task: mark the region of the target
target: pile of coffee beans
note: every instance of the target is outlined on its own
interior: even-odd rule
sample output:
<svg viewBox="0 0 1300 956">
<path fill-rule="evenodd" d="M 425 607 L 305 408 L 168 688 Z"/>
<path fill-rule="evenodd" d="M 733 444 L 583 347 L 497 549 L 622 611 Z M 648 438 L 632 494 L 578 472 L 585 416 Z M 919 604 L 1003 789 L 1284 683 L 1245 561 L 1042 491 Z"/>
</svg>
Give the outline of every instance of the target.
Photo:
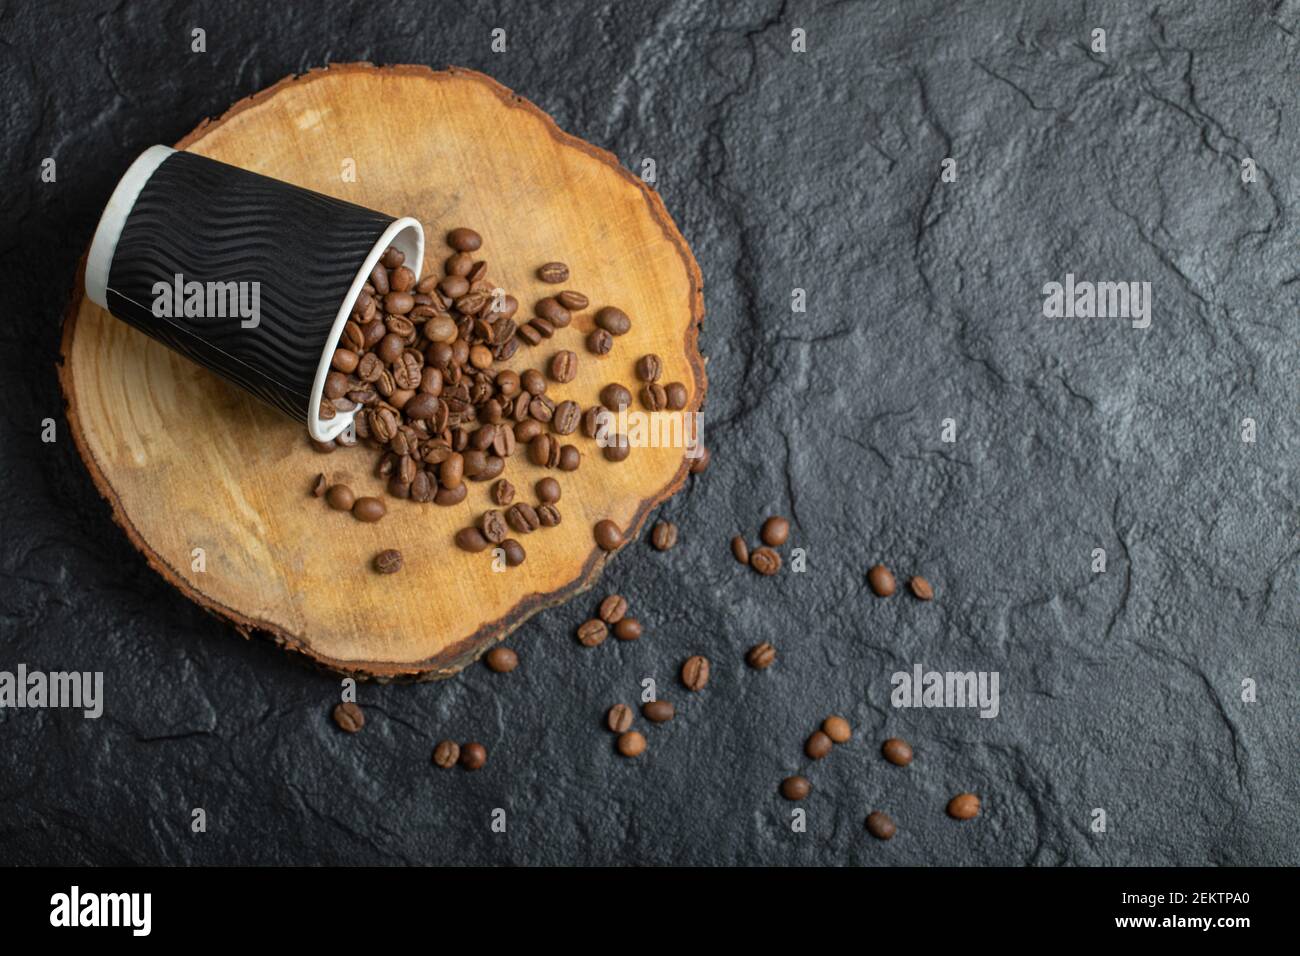
<svg viewBox="0 0 1300 956">
<path fill-rule="evenodd" d="M 359 442 L 377 451 L 376 472 L 392 497 L 445 506 L 459 505 L 468 495 L 467 482 L 494 482 L 491 499 L 497 505 L 455 536 L 456 545 L 471 552 L 500 547 L 509 568 L 523 563 L 527 554 L 516 536 L 559 524 L 559 484 L 552 478 L 538 483 L 538 503 L 516 502 L 514 486 L 501 477 L 507 461 L 522 449 L 533 464 L 565 472 L 577 471 L 583 454 L 564 438 L 580 430 L 594 438 L 598 407 L 584 413 L 576 401 L 556 402 L 547 395 L 547 376 L 534 367 L 518 372 L 504 366 L 523 343 L 535 346 L 570 324 L 574 311 L 588 307 L 588 297 L 572 289 L 540 299 L 534 306 L 535 317 L 518 326 L 519 301 L 489 281 L 479 233 L 461 226 L 446 235 L 452 253 L 441 270 L 418 280 L 399 249 L 388 248 L 361 290 L 332 359 L 319 414 L 327 420 L 342 412 L 355 412 L 353 433 L 316 446 L 320 452 Z M 336 510 L 346 510 L 362 521 L 380 521 L 387 511 L 379 498 L 357 496 L 350 487 L 319 475 L 311 490 Z M 563 349 L 552 356 L 547 367 L 552 381 L 565 384 L 576 378 L 578 357 Z M 624 334 L 631 322 L 618 308 L 606 307 L 596 316 L 599 329 Z M 594 530 L 597 544 L 607 552 L 623 545 L 622 533 L 613 522 L 599 522 Z M 563 262 L 548 262 L 538 269 L 538 277 L 549 283 L 567 282 L 570 270 Z M 605 453 L 613 461 L 627 458 L 626 439 Z M 645 369 L 648 374 L 661 366 L 656 357 Z"/>
<path fill-rule="evenodd" d="M 896 592 L 896 580 L 889 568 L 879 563 L 872 566 L 867 573 L 868 584 L 874 593 L 880 597 L 890 597 Z M 932 586 L 923 576 L 912 576 L 908 582 L 909 591 L 920 601 L 929 601 L 933 599 L 934 594 Z"/>
<path fill-rule="evenodd" d="M 588 620 L 578 627 L 576 634 L 579 643 L 586 647 L 594 647 L 604 642 L 611 632 L 620 641 L 636 641 L 643 635 L 643 627 L 638 619 L 628 614 L 630 607 L 629 602 L 621 595 L 611 594 L 600 603 L 596 616 Z"/>
<path fill-rule="evenodd" d="M 733 557 L 740 563 L 745 564 L 761 575 L 772 576 L 780 571 L 782 564 L 781 556 L 776 549 L 782 546 L 788 541 L 790 534 L 790 521 L 784 517 L 775 515 L 765 521 L 760 531 L 761 546 L 751 549 L 743 536 L 737 535 L 732 538 L 730 544 Z"/>
</svg>

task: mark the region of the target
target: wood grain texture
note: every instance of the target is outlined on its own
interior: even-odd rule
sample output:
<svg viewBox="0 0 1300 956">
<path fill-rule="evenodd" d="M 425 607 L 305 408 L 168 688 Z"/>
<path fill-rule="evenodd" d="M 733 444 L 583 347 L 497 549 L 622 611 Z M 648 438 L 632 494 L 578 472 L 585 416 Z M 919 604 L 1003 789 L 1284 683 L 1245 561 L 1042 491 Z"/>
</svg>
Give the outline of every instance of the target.
<svg viewBox="0 0 1300 956">
<path fill-rule="evenodd" d="M 524 566 L 496 574 L 488 554 L 469 555 L 453 548 L 452 535 L 490 506 L 487 483 L 472 483 L 465 503 L 448 509 L 388 499 L 389 515 L 377 525 L 364 525 L 310 497 L 308 489 L 320 470 L 364 493 L 382 494 L 373 451 L 359 447 L 321 456 L 309 447 L 303 428 L 77 297 L 65 321 L 61 375 L 72 431 L 86 464 L 118 521 L 152 566 L 193 599 L 250 635 L 258 631 L 334 670 L 378 679 L 442 677 L 454 673 L 536 611 L 590 587 L 608 558 L 593 545 L 592 524 L 610 517 L 633 538 L 652 508 L 680 488 L 688 473 L 681 448 L 638 448 L 620 465 L 603 461 L 594 442 L 575 435 L 584 463 L 576 473 L 552 472 L 563 486 L 562 525 L 519 537 L 529 554 Z M 178 147 L 426 224 L 426 270 L 438 268 L 449 252 L 442 239 L 448 228 L 468 224 L 482 233 L 491 279 L 517 296 L 525 319 L 533 302 L 558 288 L 580 288 L 593 305 L 547 343 L 521 348 L 509 365 L 540 368 L 561 347 L 579 353 L 578 378 L 547 393 L 589 407 L 610 380 L 635 388 L 634 361 L 652 351 L 665 363 L 662 381 L 687 384 L 690 411 L 700 408 L 707 383 L 696 340 L 703 313 L 702 281 L 694 258 L 658 198 L 609 154 L 560 131 L 546 114 L 487 77 L 470 71 L 350 64 L 285 79 L 187 135 Z M 592 357 L 582 346 L 596 307 L 617 304 L 633 317 L 633 328 L 607 357 Z M 516 454 L 504 473 L 531 502 L 533 483 L 547 473 Z M 370 558 L 384 548 L 400 548 L 407 561 L 402 573 L 381 578 L 370 569 Z M 554 258 L 570 264 L 571 281 L 555 288 L 534 278 L 535 267 Z M 342 181 L 341 166 L 348 157 L 356 163 L 357 182 Z M 192 571 L 193 548 L 206 551 L 206 571 Z"/>
</svg>

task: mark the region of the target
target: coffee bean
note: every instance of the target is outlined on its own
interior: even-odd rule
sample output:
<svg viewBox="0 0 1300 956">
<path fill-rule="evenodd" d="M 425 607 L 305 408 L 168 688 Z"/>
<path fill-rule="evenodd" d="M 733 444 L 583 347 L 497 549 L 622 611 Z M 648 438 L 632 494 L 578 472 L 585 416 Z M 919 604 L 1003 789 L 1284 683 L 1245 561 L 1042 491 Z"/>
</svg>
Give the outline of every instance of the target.
<svg viewBox="0 0 1300 956">
<path fill-rule="evenodd" d="M 688 401 L 688 393 L 685 385 L 680 382 L 674 382 L 665 386 L 665 390 L 668 410 L 679 411 L 685 409 Z"/>
<path fill-rule="evenodd" d="M 591 619 L 580 625 L 577 631 L 577 637 L 582 646 L 593 647 L 603 643 L 608 633 L 606 623 L 598 619 Z"/>
<path fill-rule="evenodd" d="M 837 715 L 831 715 L 824 720 L 821 728 L 834 744 L 842 744 L 848 742 L 851 737 L 851 728 L 847 720 Z"/>
<path fill-rule="evenodd" d="M 531 418 L 528 418 L 515 424 L 514 432 L 517 442 L 521 444 L 528 444 L 538 435 L 544 431 L 544 426 L 536 420 Z"/>
<path fill-rule="evenodd" d="M 746 662 L 752 668 L 762 670 L 766 669 L 774 663 L 776 656 L 776 651 L 773 645 L 767 642 L 763 642 L 750 648 L 746 655 Z"/>
<path fill-rule="evenodd" d="M 403 560 L 401 552 L 395 549 L 387 549 L 377 554 L 374 559 L 374 566 L 376 571 L 381 574 L 392 574 L 401 570 L 403 566 Z"/>
<path fill-rule="evenodd" d="M 420 470 L 414 477 L 409 490 L 409 499 L 418 503 L 426 503 L 432 499 L 436 485 L 436 481 L 427 470 Z"/>
<path fill-rule="evenodd" d="M 659 357 L 652 353 L 642 356 L 637 362 L 635 368 L 636 375 L 639 380 L 646 383 L 652 383 L 657 381 L 662 373 L 662 363 Z"/>
<path fill-rule="evenodd" d="M 561 487 L 558 481 L 550 476 L 538 481 L 535 485 L 535 492 L 539 501 L 545 504 L 553 504 L 561 500 Z"/>
<path fill-rule="evenodd" d="M 455 489 L 461 485 L 465 471 L 465 457 L 457 452 L 451 452 L 439 465 L 439 480 L 445 489 Z"/>
<path fill-rule="evenodd" d="M 610 731 L 620 734 L 624 733 L 631 728 L 634 718 L 634 713 L 630 707 L 621 703 L 612 706 L 608 711 L 606 717 L 606 725 Z"/>
<path fill-rule="evenodd" d="M 468 552 L 475 553 L 485 550 L 488 546 L 488 541 L 477 528 L 467 527 L 456 532 L 454 539 L 456 546 Z"/>
<path fill-rule="evenodd" d="M 675 708 L 671 701 L 663 700 L 655 700 L 644 703 L 642 707 L 642 714 L 648 720 L 655 723 L 662 723 L 672 720 L 675 715 Z"/>
<path fill-rule="evenodd" d="M 387 270 L 383 266 L 382 262 L 377 262 L 372 271 L 370 277 L 370 284 L 375 292 L 381 296 L 386 295 L 390 290 Z"/>
<path fill-rule="evenodd" d="M 627 600 L 619 594 L 613 594 L 606 597 L 601 603 L 598 610 L 598 617 L 607 624 L 615 624 L 624 618 L 629 608 Z"/>
<path fill-rule="evenodd" d="M 772 516 L 765 521 L 762 527 L 760 536 L 764 544 L 774 547 L 778 547 L 786 543 L 789 536 L 790 526 L 788 520 L 779 516 Z"/>
<path fill-rule="evenodd" d="M 969 820 L 978 815 L 981 809 L 981 801 L 974 793 L 960 793 L 952 798 L 948 804 L 947 811 L 950 816 L 958 820 Z"/>
<path fill-rule="evenodd" d="M 487 753 L 485 748 L 481 743 L 471 742 L 462 746 L 460 756 L 460 765 L 467 770 L 474 771 L 483 767 L 487 759 Z"/>
<path fill-rule="evenodd" d="M 526 552 L 522 545 L 515 539 L 511 538 L 507 538 L 500 546 L 504 553 L 506 563 L 507 567 L 516 567 L 523 564 L 526 559 Z"/>
<path fill-rule="evenodd" d="M 476 231 L 463 227 L 458 227 L 450 231 L 447 236 L 447 242 L 449 246 L 458 252 L 472 252 L 478 250 L 482 244 L 482 238 Z"/>
<path fill-rule="evenodd" d="M 630 454 L 630 443 L 626 435 L 619 434 L 608 437 L 602 445 L 602 455 L 608 462 L 618 463 L 627 459 Z"/>
<path fill-rule="evenodd" d="M 631 617 L 625 617 L 613 625 L 613 634 L 618 640 L 625 641 L 639 640 L 644 630 L 638 619 Z"/>
<path fill-rule="evenodd" d="M 528 411 L 530 417 L 542 423 L 548 423 L 552 421 L 555 414 L 556 404 L 550 397 L 544 395 L 535 397 L 529 402 Z"/>
<path fill-rule="evenodd" d="M 449 769 L 455 766 L 460 756 L 460 747 L 455 741 L 443 740 L 438 743 L 434 750 L 432 759 L 434 764 L 443 769 Z"/>
<path fill-rule="evenodd" d="M 327 489 L 326 496 L 326 502 L 332 509 L 340 511 L 350 511 L 356 500 L 355 495 L 351 488 L 343 484 L 335 484 Z"/>
<path fill-rule="evenodd" d="M 697 457 L 690 458 L 689 472 L 692 474 L 698 474 L 704 472 L 708 467 L 711 461 L 711 452 L 706 446 Z"/>
<path fill-rule="evenodd" d="M 556 298 L 560 303 L 564 307 L 571 312 L 579 311 L 588 307 L 589 303 L 588 297 L 580 292 L 572 290 L 566 290 L 557 294 Z"/>
<path fill-rule="evenodd" d="M 462 484 L 453 489 L 441 488 L 434 495 L 433 500 L 436 505 L 446 507 L 454 506 L 459 504 L 466 499 L 468 489 L 466 485 Z"/>
<path fill-rule="evenodd" d="M 410 269 L 398 262 L 396 266 L 392 265 L 389 261 L 385 261 L 385 265 L 393 270 L 390 275 L 390 287 L 393 291 L 406 292 L 414 288 L 416 284 L 415 273 Z M 384 260 L 403 256 L 399 249 L 391 248 Z"/>
<path fill-rule="evenodd" d="M 600 394 L 601 403 L 609 410 L 616 412 L 626 408 L 630 405 L 632 398 L 630 393 L 623 385 L 616 383 L 610 383 L 603 388 Z"/>
<path fill-rule="evenodd" d="M 647 410 L 653 412 L 661 411 L 667 407 L 666 390 L 657 383 L 649 383 L 642 387 L 639 394 L 643 407 Z"/>
<path fill-rule="evenodd" d="M 520 375 L 520 383 L 523 389 L 533 395 L 540 395 L 545 393 L 547 389 L 547 384 L 545 379 L 541 372 L 533 368 L 528 368 Z"/>
<path fill-rule="evenodd" d="M 807 798 L 811 792 L 811 784 L 805 777 L 796 775 L 785 778 L 781 785 L 781 793 L 784 798 L 791 801 L 799 801 Z"/>
<path fill-rule="evenodd" d="M 805 753 L 810 759 L 819 760 L 828 755 L 833 748 L 833 743 L 830 737 L 819 729 L 809 737 L 805 744 Z"/>
<path fill-rule="evenodd" d="M 578 428 L 582 414 L 580 406 L 575 401 L 567 400 L 557 405 L 551 418 L 551 427 L 554 432 L 561 435 L 568 435 L 574 433 Z"/>
<path fill-rule="evenodd" d="M 588 351 L 596 355 L 608 355 L 613 348 L 613 338 L 609 332 L 601 328 L 597 328 L 588 334 L 585 343 Z"/>
<path fill-rule="evenodd" d="M 517 331 L 517 336 L 531 346 L 536 346 L 544 337 L 538 329 L 534 327 L 533 322 L 525 325 L 520 326 Z"/>
<path fill-rule="evenodd" d="M 683 663 L 680 674 L 682 683 L 691 691 L 700 691 L 707 685 L 710 675 L 710 664 L 707 658 L 696 655 L 689 658 Z"/>
<path fill-rule="evenodd" d="M 607 306 L 598 311 L 595 318 L 595 322 L 597 326 L 615 336 L 620 336 L 624 334 L 630 329 L 631 323 L 629 317 L 621 310 L 615 307 Z"/>
<path fill-rule="evenodd" d="M 593 531 L 595 541 L 602 550 L 610 552 L 617 550 L 623 543 L 623 535 L 617 525 L 609 519 L 602 519 L 595 524 Z"/>
<path fill-rule="evenodd" d="M 888 840 L 893 838 L 897 829 L 895 823 L 888 815 L 881 811 L 874 811 L 866 817 L 866 830 L 874 837 L 881 840 Z"/>
<path fill-rule="evenodd" d="M 364 727 L 365 717 L 360 707 L 355 702 L 341 702 L 333 709 L 333 718 L 339 728 L 348 733 L 355 733 Z"/>
<path fill-rule="evenodd" d="M 882 564 L 876 564 L 868 570 L 868 583 L 877 596 L 887 597 L 895 593 L 895 579 L 892 573 Z"/>
<path fill-rule="evenodd" d="M 352 508 L 352 514 L 357 520 L 368 523 L 379 522 L 386 514 L 386 507 L 380 499 L 373 497 L 358 497 Z"/>
<path fill-rule="evenodd" d="M 761 547 L 754 550 L 750 556 L 750 566 L 762 576 L 772 576 L 779 572 L 782 563 L 779 553 L 768 547 Z"/>
<path fill-rule="evenodd" d="M 341 372 L 333 371 L 326 376 L 323 392 L 325 398 L 331 400 L 344 396 L 349 389 L 348 377 Z"/>
<path fill-rule="evenodd" d="M 564 262 L 548 262 L 537 269 L 537 275 L 540 280 L 549 284 L 556 284 L 564 282 L 569 278 L 569 268 Z"/>
<path fill-rule="evenodd" d="M 548 322 L 553 329 L 567 328 L 571 321 L 571 314 L 553 297 L 547 297 L 540 300 L 535 304 L 534 309 L 539 321 Z"/>
<path fill-rule="evenodd" d="M 390 292 L 384 298 L 384 307 L 387 313 L 395 315 L 406 315 L 414 306 L 414 300 L 412 294 L 405 292 Z"/>
<path fill-rule="evenodd" d="M 502 646 L 498 646 L 490 650 L 485 657 L 486 665 L 493 671 L 499 673 L 509 673 L 518 667 L 518 654 L 510 648 Z"/>
<path fill-rule="evenodd" d="M 434 395 L 423 391 L 407 401 L 403 409 L 407 418 L 413 420 L 425 420 L 433 418 L 437 414 L 441 400 Z"/>
<path fill-rule="evenodd" d="M 501 507 L 509 506 L 513 502 L 516 492 L 514 487 L 507 479 L 499 479 L 493 486 L 491 492 L 491 497 L 494 503 Z"/>
<path fill-rule="evenodd" d="M 314 497 L 320 498 L 325 495 L 329 487 L 327 479 L 325 475 L 321 472 L 313 484 L 312 493 Z"/>
<path fill-rule="evenodd" d="M 646 750 L 646 739 L 639 731 L 629 731 L 618 737 L 617 748 L 620 754 L 629 758 L 638 756 Z"/>
<path fill-rule="evenodd" d="M 891 738 L 886 740 L 882 746 L 882 754 L 887 761 L 897 766 L 907 766 L 913 761 L 913 749 L 907 742 L 899 738 Z"/>
<path fill-rule="evenodd" d="M 924 601 L 930 601 L 933 597 L 933 590 L 930 584 L 925 578 L 918 576 L 914 576 L 909 579 L 909 587 L 913 595 L 918 599 Z"/>
<path fill-rule="evenodd" d="M 536 510 L 526 502 L 517 502 L 506 511 L 505 518 L 510 527 L 521 534 L 527 534 L 537 529 L 541 523 Z"/>
<path fill-rule="evenodd" d="M 495 510 L 490 510 L 483 513 L 480 519 L 479 529 L 484 538 L 492 544 L 499 544 L 507 538 L 509 533 L 508 525 L 500 512 Z"/>
<path fill-rule="evenodd" d="M 574 352 L 567 350 L 561 350 L 552 356 L 549 366 L 549 372 L 552 379 L 558 383 L 565 384 L 573 381 L 577 372 L 577 357 Z"/>
<path fill-rule="evenodd" d="M 344 348 L 338 348 L 334 353 L 331 364 L 334 369 L 346 375 L 352 373 L 357 367 L 359 360 L 357 352 Z"/>
<path fill-rule="evenodd" d="M 750 559 L 749 549 L 746 542 L 742 536 L 736 535 L 731 540 L 730 545 L 733 556 L 738 562 L 747 565 Z"/>
<path fill-rule="evenodd" d="M 466 277 L 452 274 L 445 277 L 439 282 L 438 287 L 443 294 L 450 299 L 458 299 L 466 295 L 470 290 L 470 284 Z"/>
<path fill-rule="evenodd" d="M 537 507 L 536 511 L 539 522 L 542 527 L 554 527 L 561 523 L 561 515 L 554 505 L 548 504 L 542 504 Z"/>
<path fill-rule="evenodd" d="M 546 434 L 539 434 L 530 441 L 528 453 L 529 460 L 535 465 L 553 468 L 559 464 L 560 444 L 557 440 Z"/>
<path fill-rule="evenodd" d="M 652 546 L 659 551 L 665 551 L 674 547 L 678 539 L 678 529 L 676 525 L 670 522 L 660 521 L 652 528 L 651 539 Z"/>
</svg>

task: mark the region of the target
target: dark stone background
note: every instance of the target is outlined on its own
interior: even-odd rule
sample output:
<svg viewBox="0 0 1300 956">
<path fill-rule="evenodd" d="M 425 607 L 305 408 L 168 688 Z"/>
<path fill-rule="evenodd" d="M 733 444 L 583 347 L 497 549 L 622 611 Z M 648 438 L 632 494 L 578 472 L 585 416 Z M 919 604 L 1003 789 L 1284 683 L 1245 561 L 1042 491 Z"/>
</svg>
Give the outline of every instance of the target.
<svg viewBox="0 0 1300 956">
<path fill-rule="evenodd" d="M 108 704 L 99 722 L 61 711 L 0 711 L 0 862 L 915 864 L 1277 864 L 1297 862 L 1294 671 L 1297 610 L 1296 115 L 1299 3 L 1008 3 L 415 3 L 7 4 L 0 11 L 0 113 L 8 179 L 3 195 L 3 338 L 1 668 L 104 670 Z M 524 662 L 511 677 L 476 667 L 444 684 L 361 688 L 369 725 L 349 738 L 329 722 L 338 684 L 260 641 L 247 642 L 171 590 L 132 549 L 93 488 L 66 430 L 55 370 L 62 311 L 103 201 L 131 158 L 294 71 L 360 59 L 483 69 L 630 165 L 655 157 L 661 192 L 706 275 L 712 469 L 661 510 L 682 527 L 682 545 L 664 556 L 637 542 L 616 559 L 602 584 L 629 595 L 649 632 L 639 643 L 582 650 L 571 636 L 602 590 L 536 617 L 512 639 Z M 1041 287 L 1064 276 L 1153 282 L 1154 322 L 1144 333 L 1118 320 L 1050 321 L 1041 316 Z M 914 665 L 1001 672 L 1001 716 L 889 707 L 890 673 Z M 650 675 L 681 709 L 636 763 L 617 758 L 600 718 Z M 763 580 L 730 561 L 726 541 L 775 510 L 792 515 L 809 570 Z M 801 741 L 829 711 L 852 719 L 855 739 L 813 768 L 808 833 L 793 835 L 777 782 L 803 767 Z M 934 582 L 935 602 L 870 597 L 863 572 L 876 559 Z M 434 771 L 428 754 L 441 736 L 485 741 L 491 761 L 479 774 Z M 700 696 L 676 686 L 676 667 L 692 651 L 713 658 L 715 678 Z M 965 825 L 944 817 L 946 798 L 965 788 L 984 796 L 985 815 Z M 878 758 L 879 741 L 896 732 L 915 742 L 917 762 L 901 771 Z M 901 833 L 887 845 L 865 836 L 861 820 L 874 807 L 893 813 Z M 781 649 L 772 671 L 749 672 L 742 652 L 764 638 Z M 1108 54 L 1087 51 L 1091 28 L 1108 30 Z M 189 811 L 207 808 L 209 833 L 189 833 Z M 959 159 L 957 183 L 937 182 L 942 158 Z M 208 53 L 189 53 L 191 27 L 207 29 Z M 45 416 L 61 422 L 56 445 L 38 440 Z M 494 26 L 508 29 L 509 53 L 489 52 Z M 1089 833 L 1091 808 L 1107 809 L 1108 833 Z M 58 159 L 58 184 L 39 182 L 44 156 Z M 790 313 L 793 287 L 808 289 L 808 314 Z M 508 834 L 489 832 L 492 808 L 508 810 Z M 1241 184 L 1241 157 L 1257 161 L 1259 182 Z M 1090 574 L 1092 548 L 1106 548 L 1109 571 Z M 792 28 L 807 29 L 808 53 L 790 52 Z M 1240 441 L 1241 418 L 1258 421 L 1258 443 Z M 1245 677 L 1259 682 L 1258 703 L 1240 701 Z M 947 417 L 959 423 L 955 445 L 938 441 Z"/>
</svg>

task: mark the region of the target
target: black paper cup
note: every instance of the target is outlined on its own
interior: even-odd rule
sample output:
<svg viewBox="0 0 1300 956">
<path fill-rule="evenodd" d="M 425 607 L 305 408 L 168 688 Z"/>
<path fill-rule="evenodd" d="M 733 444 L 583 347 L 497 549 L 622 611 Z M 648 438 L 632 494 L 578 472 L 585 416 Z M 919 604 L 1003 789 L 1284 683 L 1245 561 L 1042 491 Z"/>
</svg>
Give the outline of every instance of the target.
<svg viewBox="0 0 1300 956">
<path fill-rule="evenodd" d="M 332 419 L 319 417 L 324 385 L 337 344 L 358 295 L 385 249 L 395 245 L 419 278 L 425 237 L 417 219 L 395 217 L 190 153 L 154 145 L 134 162 L 113 192 L 93 238 L 85 270 L 86 291 L 90 299 L 120 319 L 305 424 L 312 439 L 329 441 L 350 426 L 354 412 L 337 412 Z"/>
</svg>

